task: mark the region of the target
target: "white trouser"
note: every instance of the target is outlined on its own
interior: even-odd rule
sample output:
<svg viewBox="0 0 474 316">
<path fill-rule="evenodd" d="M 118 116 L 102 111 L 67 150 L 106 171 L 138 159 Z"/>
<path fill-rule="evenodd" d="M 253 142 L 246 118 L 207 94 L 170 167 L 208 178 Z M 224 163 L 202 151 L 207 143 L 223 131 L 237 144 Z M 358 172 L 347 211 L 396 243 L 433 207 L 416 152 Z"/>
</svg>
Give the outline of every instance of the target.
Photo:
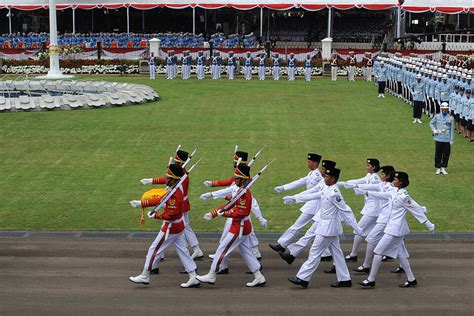
<svg viewBox="0 0 474 316">
<path fill-rule="evenodd" d="M 338 67 L 336 66 L 331 66 L 331 77 L 332 81 L 336 81 L 337 79 L 337 73 Z"/>
<path fill-rule="evenodd" d="M 194 232 L 189 223 L 189 212 L 184 212 L 183 217 L 183 218 L 185 224 L 185 228 L 184 233 L 187 244 L 192 248 L 199 245 L 199 241 L 198 241 L 196 236 Z"/>
<path fill-rule="evenodd" d="M 307 230 L 304 236 L 300 238 L 297 242 L 291 244 L 287 247 L 289 251 L 290 254 L 295 257 L 299 256 L 304 249 L 308 244 L 312 243 L 316 235 L 315 233 L 316 227 L 317 229 L 318 222 L 314 222 L 311 227 Z M 326 248 L 321 256 L 326 257 L 331 255 L 330 251 Z"/>
<path fill-rule="evenodd" d="M 312 245 L 310 250 L 308 259 L 304 263 L 299 270 L 297 274 L 298 278 L 305 281 L 309 281 L 312 275 L 316 270 L 320 262 L 321 257 L 325 249 L 329 248 L 330 253 L 331 252 L 336 269 L 337 279 L 339 281 L 347 281 L 351 279 L 343 254 L 341 247 L 340 248 L 339 236 L 335 236 L 327 237 L 319 235 L 316 235 L 315 239 Z"/>
<path fill-rule="evenodd" d="M 259 65 L 258 74 L 259 80 L 265 80 L 265 67 L 260 67 Z"/>
<path fill-rule="evenodd" d="M 380 241 L 378 243 L 374 250 L 375 254 L 383 256 L 383 255 L 388 256 L 394 258 L 408 258 L 409 255 L 404 243 L 404 236 L 395 236 L 387 234 L 384 234 Z"/>
<path fill-rule="evenodd" d="M 150 79 L 155 79 L 155 65 L 150 65 L 149 69 L 150 73 Z"/>
<path fill-rule="evenodd" d="M 348 80 L 350 81 L 354 81 L 354 79 L 355 67 L 353 66 L 348 66 Z"/>
<path fill-rule="evenodd" d="M 159 260 L 163 255 L 166 249 L 172 244 L 173 244 L 176 250 L 182 264 L 187 272 L 191 272 L 196 270 L 196 265 L 194 261 L 191 257 L 187 248 L 186 241 L 184 235 L 184 231 L 177 234 L 169 234 L 167 239 L 165 241 L 165 232 L 160 231 L 158 235 L 153 242 L 149 248 L 144 266 L 144 270 L 148 270 L 149 271 L 158 267 L 160 260 Z"/>
<path fill-rule="evenodd" d="M 212 65 L 211 67 L 212 79 L 215 80 L 219 78 L 218 71 L 218 66 L 216 65 Z"/>
<path fill-rule="evenodd" d="M 366 79 L 367 81 L 371 81 L 372 79 L 372 73 L 373 67 L 366 67 L 365 69 L 366 75 Z"/>
<path fill-rule="evenodd" d="M 227 77 L 229 80 L 233 80 L 234 78 L 234 73 L 235 67 L 233 66 L 227 66 Z"/>
<path fill-rule="evenodd" d="M 249 66 L 244 66 L 244 74 L 245 80 L 251 80 L 252 74 L 252 68 Z"/>
<path fill-rule="evenodd" d="M 225 225 L 223 229 L 219 243 L 221 243 L 227 235 L 229 232 L 232 222 L 232 218 L 227 218 Z M 253 229 L 253 227 L 252 226 L 252 230 L 249 236 L 250 244 L 251 248 L 257 247 L 259 244 L 259 242 Z M 249 220 L 251 221 L 250 217 Z"/>
<path fill-rule="evenodd" d="M 221 68 L 223 67 L 219 65 L 217 67 L 217 72 L 218 78 L 221 78 L 222 70 Z"/>
<path fill-rule="evenodd" d="M 198 65 L 197 68 L 197 79 L 200 80 L 204 79 L 205 73 L 204 69 L 204 65 Z"/>
<path fill-rule="evenodd" d="M 301 230 L 303 228 L 309 223 L 310 223 L 312 219 L 314 216 L 314 214 L 301 213 L 293 225 L 288 228 L 281 236 L 277 241 L 279 245 L 285 248 L 287 247 Z"/>
<path fill-rule="evenodd" d="M 295 79 L 295 68 L 293 67 L 288 67 L 288 80 L 290 81 L 294 81 Z"/>
<path fill-rule="evenodd" d="M 187 79 L 186 76 L 186 67 L 188 66 L 182 65 L 181 70 L 181 78 L 183 79 Z"/>
<path fill-rule="evenodd" d="M 167 75 L 167 77 L 165 78 L 169 79 L 173 79 L 173 68 L 172 70 L 173 66 L 171 65 L 167 65 L 166 69 Z"/>
<path fill-rule="evenodd" d="M 376 224 L 367 236 L 365 240 L 366 240 L 367 243 L 377 244 L 380 241 L 384 234 L 384 230 L 386 226 L 386 223 L 376 223 Z"/>
<path fill-rule="evenodd" d="M 311 73 L 312 69 L 310 68 L 305 68 L 305 80 L 307 81 L 311 81 Z"/>
<path fill-rule="evenodd" d="M 280 67 L 273 67 L 273 73 L 272 71 L 273 76 L 273 80 L 279 80 L 280 74 Z"/>
<path fill-rule="evenodd" d="M 362 237 L 367 237 L 367 236 L 374 227 L 376 224 L 377 219 L 378 217 L 363 215 L 359 221 L 357 225 L 361 228 L 362 232 L 360 235 Z"/>
<path fill-rule="evenodd" d="M 177 71 L 176 64 L 175 64 L 173 65 L 172 66 L 172 78 L 173 80 L 176 76 Z"/>
<path fill-rule="evenodd" d="M 252 251 L 250 244 L 249 235 L 242 235 L 239 239 L 239 236 L 232 233 L 228 233 L 222 241 L 220 242 L 211 265 L 211 271 L 218 272 L 222 268 L 224 269 L 228 267 L 220 264 L 227 263 L 228 258 L 234 249 L 238 247 L 240 253 L 250 271 L 253 273 L 260 269 L 260 264 L 255 256 Z"/>
</svg>

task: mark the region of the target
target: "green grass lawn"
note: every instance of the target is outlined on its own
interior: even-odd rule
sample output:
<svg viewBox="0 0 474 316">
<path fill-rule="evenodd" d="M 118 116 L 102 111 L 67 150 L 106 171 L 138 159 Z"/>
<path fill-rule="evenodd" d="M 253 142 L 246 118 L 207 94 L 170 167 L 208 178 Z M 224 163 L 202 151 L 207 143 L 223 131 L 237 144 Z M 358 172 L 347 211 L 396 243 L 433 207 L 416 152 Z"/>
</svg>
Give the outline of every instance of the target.
<svg viewBox="0 0 474 316">
<path fill-rule="evenodd" d="M 365 176 L 365 158 L 379 158 L 382 164 L 390 164 L 409 173 L 411 182 L 408 189 L 414 199 L 428 208 L 428 215 L 439 231 L 474 231 L 472 180 L 474 172 L 473 145 L 456 136 L 447 176 L 435 176 L 433 163 L 434 145 L 426 117 L 423 124 L 411 124 L 411 107 L 396 98 L 378 99 L 374 85 L 359 80 L 352 84 L 343 79 L 335 82 L 319 78 L 309 83 L 299 78 L 296 82 L 280 81 L 208 80 L 168 81 L 161 78 L 151 81 L 143 77 L 94 77 L 100 79 L 150 84 L 160 93 L 160 102 L 120 108 L 24 113 L 0 113 L 0 149 L 1 157 L 0 198 L 0 229 L 53 230 L 156 230 L 160 222 L 148 219 L 144 227 L 138 226 L 140 211 L 129 207 L 128 201 L 139 198 L 148 187 L 141 185 L 138 179 L 164 175 L 168 159 L 179 143 L 188 151 L 198 147 L 198 156 L 205 157 L 191 177 L 190 198 L 192 208 L 191 221 L 195 231 L 219 231 L 223 225 L 222 218 L 207 223 L 202 217 L 204 213 L 219 205 L 220 201 L 199 202 L 198 196 L 208 190 L 202 185 L 203 180 L 227 178 L 232 175 L 232 155 L 235 144 L 252 154 L 265 144 L 265 149 L 254 166 L 254 171 L 272 158 L 276 160 L 252 189 L 269 224 L 267 230 L 257 226 L 259 231 L 281 231 L 287 228 L 299 214 L 299 206 L 282 204 L 281 196 L 273 192 L 274 187 L 306 175 L 306 153 L 318 152 L 326 159 L 335 160 L 342 171 L 340 181 Z M 342 189 L 344 197 L 359 219 L 363 200 L 352 191 Z M 424 225 L 417 224 L 409 215 L 412 230 L 425 231 Z"/>
</svg>

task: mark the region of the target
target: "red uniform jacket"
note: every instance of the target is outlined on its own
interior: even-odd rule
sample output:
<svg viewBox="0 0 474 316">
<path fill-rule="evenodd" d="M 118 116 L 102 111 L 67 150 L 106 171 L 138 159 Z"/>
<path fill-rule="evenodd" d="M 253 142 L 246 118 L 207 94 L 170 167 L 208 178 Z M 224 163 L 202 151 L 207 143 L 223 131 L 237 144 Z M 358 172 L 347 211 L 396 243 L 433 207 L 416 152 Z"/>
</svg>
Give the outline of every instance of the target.
<svg viewBox="0 0 474 316">
<path fill-rule="evenodd" d="M 234 183 L 235 180 L 232 176 L 231 178 L 223 180 L 212 180 L 211 183 L 212 183 L 211 185 L 212 187 L 229 186 L 233 183 Z"/>
<path fill-rule="evenodd" d="M 363 62 L 364 67 L 372 67 L 373 65 L 373 60 L 372 58 L 364 57 Z"/>
<path fill-rule="evenodd" d="M 182 184 L 183 190 L 183 195 L 184 193 L 183 200 L 184 198 L 183 205 L 183 212 L 188 212 L 190 209 L 190 205 L 188 195 L 189 183 L 190 185 L 189 175 L 184 181 Z M 166 184 L 166 178 L 164 177 L 160 178 L 153 178 L 153 184 Z M 187 172 L 184 168 L 184 172 L 187 173 Z"/>
<path fill-rule="evenodd" d="M 346 60 L 346 64 L 349 66 L 355 66 L 356 64 L 356 57 L 354 56 L 349 56 Z"/>
<path fill-rule="evenodd" d="M 236 235 L 240 234 L 241 223 L 243 219 L 243 229 L 242 235 L 247 235 L 251 233 L 252 229 L 251 223 L 249 219 L 244 220 L 244 219 L 250 215 L 252 204 L 252 195 L 249 189 L 245 194 L 236 201 L 231 210 L 225 211 L 223 214 L 224 217 L 229 217 L 233 219 L 231 225 L 230 232 Z M 223 204 L 218 208 L 212 211 L 211 213 L 213 217 L 217 216 L 217 211 L 222 208 L 227 204 Z"/>
<path fill-rule="evenodd" d="M 155 218 L 166 220 L 161 230 L 166 233 L 167 229 L 170 223 L 166 221 L 173 221 L 181 219 L 183 214 L 183 192 L 178 188 L 173 195 L 168 199 L 163 207 L 163 211 L 155 213 Z M 185 226 L 184 221 L 182 220 L 177 223 L 172 223 L 170 230 L 170 234 L 175 234 L 179 233 L 184 230 Z M 143 208 L 151 206 L 155 206 L 159 204 L 162 198 L 157 198 L 155 199 L 147 200 L 143 200 L 141 203 Z"/>
</svg>

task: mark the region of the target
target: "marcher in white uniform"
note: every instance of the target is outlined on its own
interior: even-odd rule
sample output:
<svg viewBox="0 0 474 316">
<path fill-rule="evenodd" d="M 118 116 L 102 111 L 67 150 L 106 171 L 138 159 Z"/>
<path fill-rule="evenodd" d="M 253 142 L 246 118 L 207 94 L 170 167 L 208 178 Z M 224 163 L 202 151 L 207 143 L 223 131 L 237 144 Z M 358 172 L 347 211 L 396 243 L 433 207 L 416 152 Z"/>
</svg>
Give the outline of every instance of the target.
<svg viewBox="0 0 474 316">
<path fill-rule="evenodd" d="M 244 76 L 245 80 L 251 80 L 252 78 L 252 60 L 251 53 L 249 52 L 247 52 L 243 63 L 244 65 Z"/>
<path fill-rule="evenodd" d="M 197 79 L 199 80 L 203 80 L 205 77 L 205 73 L 206 59 L 204 55 L 203 57 L 203 51 L 199 51 L 198 54 L 198 56 L 196 60 L 197 68 Z"/>
<path fill-rule="evenodd" d="M 361 212 L 362 216 L 357 225 L 361 228 L 361 234 L 355 234 L 354 239 L 353 246 L 350 254 L 345 257 L 347 261 L 357 261 L 357 254 L 362 242 L 368 235 L 375 225 L 380 212 L 380 204 L 378 199 L 364 197 L 364 206 Z M 380 168 L 379 160 L 370 157 L 367 161 L 367 175 L 363 178 L 351 180 L 341 183 L 346 188 L 354 188 L 358 184 L 378 184 L 381 182 L 377 173 Z"/>
<path fill-rule="evenodd" d="M 234 52 L 230 51 L 229 54 L 229 56 L 227 60 L 227 76 L 228 80 L 233 80 L 236 67 L 236 59 L 234 56 Z"/>
<path fill-rule="evenodd" d="M 274 250 L 278 252 L 285 252 L 285 248 L 292 243 L 293 239 L 300 233 L 301 229 L 307 225 L 315 215 L 318 203 L 317 201 L 309 201 L 300 208 L 301 213 L 295 223 L 284 232 L 278 240 L 276 245 L 270 244 L 269 246 Z M 322 178 L 321 174 L 318 168 L 321 157 L 320 155 L 313 153 L 308 153 L 307 158 L 307 165 L 310 170 L 307 176 L 284 185 L 275 187 L 274 191 L 278 193 L 295 189 L 306 185 L 306 190 L 310 189 L 318 184 Z"/>
<path fill-rule="evenodd" d="M 204 217 L 207 221 L 218 216 L 222 216 L 232 218 L 232 224 L 230 229 L 223 241 L 219 243 L 219 245 L 217 249 L 208 274 L 201 276 L 196 276 L 196 279 L 204 283 L 215 284 L 217 273 L 223 260 L 229 257 L 232 251 L 238 247 L 241 255 L 249 269 L 253 273 L 255 278 L 253 281 L 246 284 L 247 287 L 263 286 L 266 282 L 265 278 L 260 271 L 261 266 L 254 254 L 253 254 L 250 246 L 249 235 L 252 229 L 252 225 L 249 218 L 252 202 L 252 195 L 249 189 L 235 203 L 230 210 L 223 212 L 220 210 L 226 205 L 223 205 L 209 213 L 206 213 Z M 237 187 L 232 191 L 232 197 L 238 194 L 251 180 L 250 173 L 250 167 L 244 164 L 239 164 L 235 170 L 234 175 Z"/>
<path fill-rule="evenodd" d="M 348 80 L 353 82 L 354 80 L 355 82 L 354 75 L 355 77 L 356 60 L 356 56 L 355 56 L 353 51 L 351 51 L 349 52 L 349 56 L 347 59 L 347 63 L 346 65 L 348 69 Z"/>
<path fill-rule="evenodd" d="M 409 184 L 409 178 L 407 173 L 403 172 L 395 172 L 393 184 L 397 189 L 393 191 L 390 201 L 391 208 L 391 213 L 386 227 L 384 230 L 384 234 L 374 250 L 375 255 L 371 266 L 370 274 L 366 280 L 359 282 L 362 287 L 374 287 L 378 271 L 382 260 L 382 256 L 388 256 L 394 258 L 398 258 L 403 269 L 407 277 L 407 281 L 399 286 L 404 288 L 416 286 L 417 282 L 412 272 L 408 259 L 409 255 L 404 243 L 404 239 L 409 233 L 409 229 L 405 217 L 408 210 L 420 223 L 424 223 L 430 232 L 434 232 L 436 226 L 430 222 L 426 216 L 426 208 L 421 206 L 408 195 L 406 188 Z M 372 194 L 368 193 L 369 197 Z"/>
<path fill-rule="evenodd" d="M 168 52 L 168 56 L 166 58 L 166 79 L 169 80 L 173 79 L 173 69 L 174 57 L 170 54 L 172 53 Z"/>
<path fill-rule="evenodd" d="M 381 182 L 378 184 L 357 184 L 355 190 L 357 194 L 363 193 L 367 190 L 367 195 L 379 200 L 379 206 L 381 210 L 374 227 L 369 233 L 366 238 L 367 246 L 365 259 L 362 265 L 353 270 L 353 271 L 361 273 L 369 273 L 373 258 L 374 253 L 373 252 L 377 244 L 383 236 L 383 232 L 390 216 L 391 210 L 391 206 L 389 202 L 389 199 L 396 188 L 392 186 L 395 170 L 393 166 L 384 166 L 380 168 L 381 176 Z"/>
<path fill-rule="evenodd" d="M 153 52 L 152 51 L 149 61 L 149 65 L 150 79 L 154 80 L 155 79 L 156 69 L 156 59 Z"/>
<path fill-rule="evenodd" d="M 214 52 L 214 55 L 211 59 L 211 69 L 212 79 L 215 80 L 219 79 L 220 77 L 219 70 L 220 72 L 219 63 L 219 57 L 217 52 Z"/>
<path fill-rule="evenodd" d="M 288 73 L 288 80 L 290 81 L 294 81 L 297 67 L 297 61 L 295 57 L 294 58 L 294 53 L 290 53 L 290 56 L 287 63 Z"/>
<path fill-rule="evenodd" d="M 265 80 L 265 70 L 266 66 L 265 55 L 263 52 L 259 58 L 259 63 L 258 74 L 259 80 Z"/>
<path fill-rule="evenodd" d="M 280 77 L 280 63 L 281 63 L 278 52 L 276 53 L 273 58 L 272 61 L 272 65 L 273 69 L 272 72 L 273 76 L 273 80 L 274 80 L 278 81 Z"/>
<path fill-rule="evenodd" d="M 332 81 L 336 81 L 337 80 L 338 64 L 338 57 L 337 53 L 333 53 L 332 56 L 330 63 L 331 65 L 331 79 Z"/>
<path fill-rule="evenodd" d="M 356 232 L 360 231 L 351 208 L 345 202 L 336 183 L 340 173 L 339 169 L 326 170 L 325 180 L 327 187 L 323 191 L 297 198 L 285 197 L 285 203 L 290 204 L 294 202 L 305 202 L 316 199 L 321 200 L 320 215 L 319 222 L 315 231 L 316 236 L 310 250 L 307 261 L 302 265 L 295 277 L 290 277 L 288 280 L 292 283 L 306 288 L 313 274 L 319 266 L 321 255 L 328 248 L 332 255 L 336 266 L 337 282 L 332 284 L 331 287 L 352 287 L 352 282 L 340 245 L 339 236 L 343 233 L 341 220 L 353 227 Z"/>
<path fill-rule="evenodd" d="M 315 203 L 316 211 L 314 216 L 312 219 L 313 223 L 310 228 L 306 231 L 305 235 L 296 242 L 291 244 L 287 246 L 288 252 L 279 252 L 280 257 L 284 260 L 290 265 L 300 253 L 301 254 L 304 249 L 308 244 L 312 243 L 316 235 L 315 231 L 319 222 L 320 218 L 320 211 L 321 201 L 316 199 L 317 203 Z M 326 170 L 331 170 L 335 168 L 336 164 L 334 161 L 326 160 L 322 160 L 321 165 L 321 174 L 323 178 L 320 181 L 317 185 L 307 190 L 290 197 L 291 198 L 296 198 L 304 196 L 310 194 L 318 193 L 327 188 L 324 178 L 326 174 Z M 331 261 L 332 257 L 330 252 L 327 248 L 322 255 L 321 261 Z M 327 273 L 336 272 L 331 270 L 325 271 Z"/>
<path fill-rule="evenodd" d="M 305 74 L 305 80 L 307 81 L 311 81 L 311 77 L 313 68 L 313 65 L 311 60 L 311 56 L 308 54 L 306 57 L 304 64 Z"/>
<path fill-rule="evenodd" d="M 158 268 L 159 261 L 154 258 L 161 258 L 165 251 L 170 245 L 174 245 L 181 262 L 189 276 L 188 282 L 180 284 L 182 288 L 199 287 L 200 283 L 196 278 L 195 272 L 197 267 L 194 261 L 191 257 L 188 251 L 184 234 L 185 226 L 183 219 L 183 209 L 184 195 L 182 190 L 179 187 L 170 198 L 166 201 L 162 212 L 149 213 L 149 217 L 153 217 L 164 221 L 159 233 L 149 248 L 142 273 L 137 276 L 128 278 L 133 283 L 148 285 L 150 281 L 150 272 L 154 269 Z M 172 187 L 178 183 L 180 179 L 184 174 L 183 168 L 178 164 L 171 164 L 168 169 L 166 174 L 168 187 Z M 142 208 L 159 205 L 162 198 L 148 200 L 135 200 L 130 202 L 130 205 L 135 208 L 141 207 Z"/>
</svg>

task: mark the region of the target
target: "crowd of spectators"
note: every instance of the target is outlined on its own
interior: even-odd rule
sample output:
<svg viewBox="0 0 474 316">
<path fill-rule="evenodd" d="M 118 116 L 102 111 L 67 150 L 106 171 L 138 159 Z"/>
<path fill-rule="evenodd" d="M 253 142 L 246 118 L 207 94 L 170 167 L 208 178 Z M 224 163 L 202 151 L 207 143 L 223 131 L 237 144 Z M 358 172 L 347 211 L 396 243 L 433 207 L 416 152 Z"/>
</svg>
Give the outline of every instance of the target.
<svg viewBox="0 0 474 316">
<path fill-rule="evenodd" d="M 203 34 L 194 35 L 191 33 L 154 33 L 150 34 L 138 33 L 93 33 L 89 34 L 62 34 L 58 35 L 58 44 L 61 46 L 80 46 L 86 48 L 96 47 L 97 42 L 101 42 L 102 47 L 109 48 L 134 48 L 147 47 L 149 39 L 156 38 L 161 40 L 161 47 L 185 47 L 190 48 L 203 47 L 206 40 Z M 0 37 L 0 47 L 5 48 L 40 48 L 43 43 L 49 44 L 49 33 L 15 33 L 13 34 L 2 34 Z M 225 36 L 224 33 L 211 34 L 210 39 L 213 43 L 214 47 L 225 48 L 235 48 L 239 47 L 246 48 L 251 48 L 256 46 L 256 36 L 252 33 L 242 36 L 235 34 Z"/>
</svg>

